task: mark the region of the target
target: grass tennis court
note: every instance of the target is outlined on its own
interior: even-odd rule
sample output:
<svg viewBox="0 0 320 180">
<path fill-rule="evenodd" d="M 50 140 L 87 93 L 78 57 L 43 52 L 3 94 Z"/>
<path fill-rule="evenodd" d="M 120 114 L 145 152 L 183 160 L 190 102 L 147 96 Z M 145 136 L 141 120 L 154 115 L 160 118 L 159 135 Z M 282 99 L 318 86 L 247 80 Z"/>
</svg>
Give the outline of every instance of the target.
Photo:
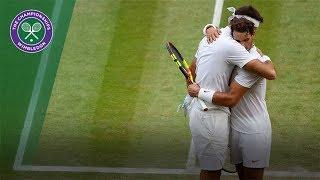
<svg viewBox="0 0 320 180">
<path fill-rule="evenodd" d="M 211 0 L 121 0 L 117 1 L 107 0 L 78 0 L 75 4 L 48 106 L 42 128 L 35 131 L 41 133 L 30 137 L 35 139 L 28 142 L 23 165 L 62 166 L 124 167 L 141 168 L 185 168 L 190 140 L 188 121 L 181 112 L 176 111 L 185 94 L 184 80 L 167 54 L 164 43 L 169 40 L 173 41 L 189 62 L 196 50 L 202 34 L 202 27 L 211 21 L 215 2 Z M 319 39 L 320 20 L 318 13 L 320 2 L 316 0 L 301 1 L 297 0 L 284 1 L 278 0 L 267 1 L 259 0 L 247 0 L 243 1 L 227 0 L 224 4 L 221 26 L 226 25 L 226 20 L 229 15 L 225 9 L 230 6 L 239 6 L 250 3 L 260 10 L 265 20 L 257 35 L 256 44 L 265 53 L 270 56 L 277 68 L 277 80 L 268 83 L 267 103 L 273 129 L 272 150 L 269 170 L 320 172 L 320 81 L 319 77 L 320 67 L 318 60 L 320 56 L 317 46 Z M 8 172 L 0 176 L 4 179 L 59 179 L 198 179 L 193 175 L 131 175 L 80 173 Z M 304 179 L 302 178 L 277 178 L 281 179 Z M 23 103 L 28 104 L 28 98 Z M 230 176 L 225 179 L 235 179 Z M 20 129 L 24 122 L 20 122 Z M 306 13 L 300 12 L 307 9 Z"/>
</svg>

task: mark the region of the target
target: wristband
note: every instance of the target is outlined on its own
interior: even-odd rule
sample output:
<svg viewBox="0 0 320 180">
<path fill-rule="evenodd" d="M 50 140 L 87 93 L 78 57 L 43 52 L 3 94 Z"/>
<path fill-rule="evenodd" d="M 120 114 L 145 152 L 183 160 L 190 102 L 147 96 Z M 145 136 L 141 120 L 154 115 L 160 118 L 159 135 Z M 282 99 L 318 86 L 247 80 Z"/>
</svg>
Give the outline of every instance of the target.
<svg viewBox="0 0 320 180">
<path fill-rule="evenodd" d="M 263 55 L 263 56 L 259 58 L 262 62 L 271 61 L 271 60 L 267 55 Z"/>
<path fill-rule="evenodd" d="M 216 29 L 216 27 L 212 24 L 207 24 L 203 29 L 203 35 L 207 35 L 206 30 L 210 27 L 212 27 Z"/>
<path fill-rule="evenodd" d="M 212 99 L 215 92 L 214 90 L 210 90 L 202 88 L 201 87 L 198 94 L 198 98 L 210 103 L 212 103 Z"/>
</svg>

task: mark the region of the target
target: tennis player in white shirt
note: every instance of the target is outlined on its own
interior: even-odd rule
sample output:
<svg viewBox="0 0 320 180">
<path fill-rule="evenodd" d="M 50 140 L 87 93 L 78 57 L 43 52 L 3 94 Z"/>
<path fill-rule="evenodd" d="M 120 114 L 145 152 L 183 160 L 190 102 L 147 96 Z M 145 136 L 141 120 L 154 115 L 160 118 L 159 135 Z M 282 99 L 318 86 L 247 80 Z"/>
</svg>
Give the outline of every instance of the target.
<svg viewBox="0 0 320 180">
<path fill-rule="evenodd" d="M 190 96 L 199 98 L 212 103 L 218 106 L 233 107 L 231 111 L 231 160 L 236 166 L 238 174 L 240 179 L 262 179 L 264 168 L 268 167 L 271 147 L 271 125 L 265 101 L 266 85 L 266 79 L 254 73 L 248 71 L 243 68 L 236 68 L 233 73 L 235 76 L 231 82 L 229 91 L 221 91 L 221 89 L 209 89 L 197 84 L 193 84 L 188 87 L 188 91 Z M 269 57 L 265 55 L 253 45 L 253 41 L 256 29 L 249 26 L 245 23 L 248 19 L 233 15 L 239 20 L 231 22 L 231 25 L 223 28 L 221 36 L 228 34 L 232 36 L 235 40 L 244 46 L 252 56 L 258 59 L 262 62 L 270 61 Z M 223 131 L 228 131 L 220 127 L 217 116 L 209 121 L 206 118 L 198 117 L 201 122 L 197 127 L 200 132 L 205 133 L 208 126 L 212 127 L 210 133 L 213 134 L 217 133 L 221 135 Z M 238 9 L 238 14 L 245 14 L 252 6 L 245 6 Z M 203 95 L 204 92 L 210 92 L 211 99 Z M 203 137 L 202 146 L 208 146 Z M 216 148 L 215 153 L 223 152 L 220 150 Z M 199 146 L 195 141 L 196 149 Z M 221 129 L 216 129 L 216 124 Z M 193 141 L 198 138 L 193 136 Z M 218 144 L 224 144 L 221 140 Z M 200 163 L 201 168 L 201 159 L 199 159 Z M 212 71 L 217 70 L 212 68 Z M 206 147 L 201 149 L 206 150 Z"/>
</svg>

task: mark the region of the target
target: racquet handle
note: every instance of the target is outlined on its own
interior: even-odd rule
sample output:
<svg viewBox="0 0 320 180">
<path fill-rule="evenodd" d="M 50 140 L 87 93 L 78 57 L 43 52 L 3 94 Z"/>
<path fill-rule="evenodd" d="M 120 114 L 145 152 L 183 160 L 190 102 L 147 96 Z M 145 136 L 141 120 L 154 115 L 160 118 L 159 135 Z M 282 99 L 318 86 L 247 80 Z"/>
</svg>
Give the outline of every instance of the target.
<svg viewBox="0 0 320 180">
<path fill-rule="evenodd" d="M 204 111 L 208 111 L 208 107 L 206 105 L 203 100 L 199 99 L 200 101 L 199 100 L 202 110 Z"/>
<path fill-rule="evenodd" d="M 202 99 L 198 98 L 201 108 L 203 111 L 208 111 L 208 108 L 204 101 Z M 194 82 L 193 81 L 193 83 L 194 83 Z"/>
</svg>

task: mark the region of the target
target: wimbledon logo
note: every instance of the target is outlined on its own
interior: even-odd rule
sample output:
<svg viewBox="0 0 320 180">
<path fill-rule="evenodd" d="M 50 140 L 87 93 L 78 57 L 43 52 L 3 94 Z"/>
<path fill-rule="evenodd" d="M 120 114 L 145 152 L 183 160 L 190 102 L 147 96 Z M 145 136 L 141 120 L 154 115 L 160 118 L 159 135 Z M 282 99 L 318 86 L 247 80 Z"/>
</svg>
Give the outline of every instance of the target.
<svg viewBox="0 0 320 180">
<path fill-rule="evenodd" d="M 29 53 L 36 53 L 41 51 L 49 45 L 52 39 L 53 33 L 53 27 L 51 22 L 49 18 L 43 13 L 37 10 L 26 10 L 19 13 L 12 21 L 10 28 L 10 33 L 11 39 L 15 46 L 22 51 Z"/>
</svg>

